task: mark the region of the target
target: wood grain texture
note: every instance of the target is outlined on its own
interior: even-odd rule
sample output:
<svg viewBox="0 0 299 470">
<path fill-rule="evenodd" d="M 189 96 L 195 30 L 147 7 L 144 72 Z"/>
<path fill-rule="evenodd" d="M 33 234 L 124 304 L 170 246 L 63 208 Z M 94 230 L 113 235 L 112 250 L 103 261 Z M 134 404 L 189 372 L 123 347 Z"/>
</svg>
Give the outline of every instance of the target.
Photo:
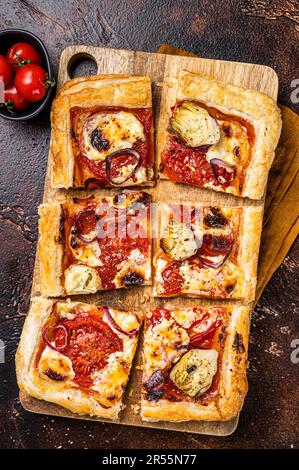
<svg viewBox="0 0 299 470">
<path fill-rule="evenodd" d="M 49 108 L 38 119 L 26 124 L 1 121 L 0 216 L 0 253 L 2 266 L 0 316 L 0 336 L 5 342 L 5 364 L 0 364 L 0 448 L 106 448 L 182 448 L 189 449 L 212 448 L 282 448 L 299 447 L 298 426 L 299 375 L 297 366 L 290 361 L 291 341 L 299 337 L 298 324 L 298 304 L 299 240 L 295 243 L 288 256 L 267 286 L 253 314 L 249 372 L 249 390 L 236 432 L 230 436 L 223 438 L 115 425 L 50 417 L 28 413 L 20 406 L 14 371 L 14 357 L 29 299 L 37 236 L 37 205 L 41 202 L 49 144 Z M 62 50 L 72 44 L 84 43 L 93 46 L 124 48 L 154 51 L 164 42 L 192 51 L 202 57 L 261 63 L 275 68 L 280 82 L 279 101 L 299 113 L 299 104 L 291 100 L 292 80 L 298 78 L 298 32 L 296 28 L 296 2 L 288 0 L 263 1 L 249 0 L 191 0 L 187 4 L 180 0 L 162 0 L 147 7 L 145 0 L 108 0 L 96 2 L 89 0 L 60 1 L 34 0 L 7 0 L 0 10 L 0 28 L 24 28 L 38 35 L 45 43 L 50 54 L 53 70 L 56 75 Z M 84 74 L 94 73 L 93 65 L 88 61 L 74 67 L 74 73 Z"/>
<path fill-rule="evenodd" d="M 273 69 L 259 65 L 194 58 L 105 48 L 96 48 L 88 46 L 71 46 L 64 50 L 61 56 L 58 78 L 58 87 L 70 78 L 71 66 L 78 57 L 91 57 L 97 64 L 99 73 L 115 74 L 119 73 L 147 75 L 151 78 L 153 85 L 156 124 L 161 108 L 165 109 L 167 97 L 167 82 L 176 77 L 179 71 L 183 69 L 220 79 L 249 88 L 253 88 L 264 92 L 276 100 L 278 89 L 278 78 Z M 151 423 L 142 421 L 138 413 L 134 412 L 134 407 L 139 406 L 141 385 L 141 371 L 134 367 L 126 392 L 124 401 L 126 408 L 120 413 L 119 424 L 133 425 L 180 431 L 224 436 L 230 434 L 236 429 L 238 417 L 228 422 L 203 422 L 171 423 L 161 422 Z M 153 299 L 152 294 L 152 287 L 139 288 L 124 290 L 109 291 L 87 296 L 78 296 L 79 300 L 131 310 L 144 310 L 161 305 L 174 305 L 178 308 L 203 305 L 209 302 L 199 299 L 183 299 L 179 297 L 171 300 Z M 256 201 L 240 198 L 186 185 L 176 185 L 166 180 L 158 180 L 156 186 L 147 190 L 152 196 L 154 202 L 203 202 L 217 205 L 238 206 L 254 205 L 263 208 L 264 200 Z M 58 406 L 31 398 L 23 391 L 20 396 L 22 405 L 29 411 L 78 419 L 82 418 Z M 81 190 L 65 190 L 52 188 L 50 184 L 50 170 L 52 163 L 50 152 L 45 183 L 43 202 L 48 202 L 64 200 L 74 196 L 83 195 Z M 35 296 L 39 294 L 39 269 L 40 261 L 37 254 L 33 280 L 32 293 Z M 142 364 L 141 341 L 136 356 L 136 363 Z M 93 191 L 95 195 L 112 194 L 114 189 Z M 153 243 L 155 255 L 158 240 L 154 239 Z M 91 420 L 90 416 L 82 419 Z M 98 421 L 105 420 L 94 418 Z"/>
</svg>

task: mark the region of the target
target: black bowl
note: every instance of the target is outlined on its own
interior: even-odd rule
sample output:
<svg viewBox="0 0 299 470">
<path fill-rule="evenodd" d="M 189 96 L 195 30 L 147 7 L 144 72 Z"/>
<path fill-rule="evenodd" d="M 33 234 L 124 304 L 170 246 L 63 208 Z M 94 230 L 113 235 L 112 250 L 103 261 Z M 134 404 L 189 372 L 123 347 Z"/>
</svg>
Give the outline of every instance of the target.
<svg viewBox="0 0 299 470">
<path fill-rule="evenodd" d="M 34 46 L 41 56 L 41 65 L 45 70 L 49 79 L 53 79 L 48 52 L 42 41 L 35 35 L 27 31 L 20 29 L 9 29 L 0 31 L 0 54 L 5 55 L 10 47 L 16 43 L 21 42 L 26 42 Z M 23 111 L 20 111 L 13 115 L 12 115 L 4 108 L 0 108 L 0 116 L 6 119 L 14 121 L 23 121 L 31 119 L 38 115 L 46 106 L 50 99 L 53 89 L 51 86 L 43 100 L 33 103 L 31 103 L 29 108 Z"/>
</svg>

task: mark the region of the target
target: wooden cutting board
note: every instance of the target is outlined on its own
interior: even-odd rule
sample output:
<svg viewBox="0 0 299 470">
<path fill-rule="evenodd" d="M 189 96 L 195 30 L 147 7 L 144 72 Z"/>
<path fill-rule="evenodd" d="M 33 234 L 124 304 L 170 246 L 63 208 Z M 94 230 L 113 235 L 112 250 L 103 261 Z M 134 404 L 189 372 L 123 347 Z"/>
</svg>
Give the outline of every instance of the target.
<svg viewBox="0 0 299 470">
<path fill-rule="evenodd" d="M 71 78 L 70 71 L 74 63 L 85 58 L 91 58 L 97 63 L 97 74 L 142 74 L 147 75 L 151 78 L 153 85 L 153 107 L 155 115 L 155 122 L 157 126 L 160 106 L 165 100 L 167 88 L 162 86 L 171 78 L 176 76 L 178 71 L 182 69 L 211 76 L 224 81 L 261 91 L 267 94 L 276 100 L 278 91 L 278 78 L 274 70 L 266 66 L 261 65 L 188 57 L 86 46 L 70 46 L 64 50 L 61 56 L 58 77 L 58 87 Z M 229 435 L 237 428 L 238 417 L 227 422 L 198 422 L 176 423 L 157 422 L 153 423 L 143 422 L 137 412 L 139 407 L 140 395 L 141 370 L 138 366 L 142 363 L 141 354 L 141 338 L 133 366 L 131 375 L 124 399 L 125 408 L 116 423 L 123 424 L 221 436 Z M 124 290 L 108 291 L 86 296 L 75 296 L 78 300 L 137 311 L 160 305 L 181 307 L 196 306 L 203 306 L 214 302 L 200 299 L 194 299 L 174 298 L 169 300 L 165 299 L 153 299 L 151 295 L 152 287 L 143 287 Z M 173 202 L 184 201 L 205 202 L 218 205 L 239 206 L 257 205 L 263 207 L 265 200 L 253 201 L 185 185 L 175 185 L 168 180 L 157 181 L 157 187 L 146 189 L 152 196 L 155 202 L 170 202 L 169 193 Z M 101 418 L 92 418 L 88 416 L 78 416 L 56 405 L 35 399 L 22 392 L 19 399 L 26 410 L 37 413 L 89 420 L 106 421 Z M 82 191 L 67 190 L 53 190 L 50 186 L 49 172 L 50 164 L 49 159 L 44 191 L 44 203 L 50 199 L 63 200 L 78 194 L 82 195 Z M 36 258 L 33 280 L 32 295 L 38 295 L 39 277 L 39 260 Z M 108 194 L 116 190 L 105 189 L 93 192 L 97 195 Z M 153 247 L 155 252 L 157 240 L 153 240 Z M 84 191 L 85 196 L 91 194 Z"/>
</svg>

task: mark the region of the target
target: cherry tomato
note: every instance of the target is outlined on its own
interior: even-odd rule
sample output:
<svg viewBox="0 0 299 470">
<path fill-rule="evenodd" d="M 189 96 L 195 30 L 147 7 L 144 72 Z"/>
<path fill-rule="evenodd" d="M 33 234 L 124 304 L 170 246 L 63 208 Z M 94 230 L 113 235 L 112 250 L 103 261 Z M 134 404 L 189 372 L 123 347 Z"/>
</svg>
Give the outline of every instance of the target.
<svg viewBox="0 0 299 470">
<path fill-rule="evenodd" d="M 14 68 L 17 71 L 20 66 L 31 63 L 31 64 L 35 64 L 40 65 L 41 63 L 41 59 L 40 55 L 34 47 L 27 43 L 21 42 L 12 46 L 8 51 L 6 55 L 7 58 Z"/>
<path fill-rule="evenodd" d="M 43 99 L 46 95 L 48 86 L 46 73 L 42 67 L 38 65 L 34 64 L 29 64 L 19 68 L 16 74 L 15 81 L 15 85 L 20 94 L 27 100 L 31 102 L 35 102 Z"/>
<path fill-rule="evenodd" d="M 11 112 L 17 111 L 21 111 L 26 109 L 29 107 L 30 103 L 19 93 L 14 84 L 12 84 L 7 88 L 5 89 L 4 94 L 4 99 L 7 109 Z"/>
<path fill-rule="evenodd" d="M 11 65 L 5 56 L 1 55 L 0 56 L 0 81 L 3 81 L 5 86 L 9 84 L 11 81 L 13 77 L 13 69 Z"/>
</svg>

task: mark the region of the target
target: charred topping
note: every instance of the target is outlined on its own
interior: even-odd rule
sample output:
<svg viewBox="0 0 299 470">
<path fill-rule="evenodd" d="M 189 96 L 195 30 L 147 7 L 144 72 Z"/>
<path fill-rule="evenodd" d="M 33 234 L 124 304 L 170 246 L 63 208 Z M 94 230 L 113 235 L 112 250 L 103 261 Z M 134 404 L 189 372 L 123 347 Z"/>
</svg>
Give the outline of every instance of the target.
<svg viewBox="0 0 299 470">
<path fill-rule="evenodd" d="M 219 208 L 211 207 L 208 214 L 204 217 L 204 224 L 209 227 L 213 227 L 218 228 L 222 227 L 228 224 L 228 222 L 221 212 Z"/>
<path fill-rule="evenodd" d="M 128 272 L 122 279 L 122 283 L 126 286 L 137 286 L 143 284 L 144 280 L 144 279 L 139 273 L 135 272 Z"/>
<path fill-rule="evenodd" d="M 158 370 L 156 371 L 155 371 L 147 382 L 142 385 L 147 389 L 155 388 L 156 387 L 164 382 L 165 378 L 162 372 L 163 371 Z"/>
<path fill-rule="evenodd" d="M 64 245 L 65 243 L 65 216 L 63 212 L 60 217 L 59 228 L 59 237 L 58 242 Z"/>
<path fill-rule="evenodd" d="M 91 133 L 90 138 L 91 143 L 93 147 L 97 149 L 98 151 L 107 150 L 109 147 L 109 141 L 105 138 L 104 134 L 99 131 L 98 129 L 94 129 Z"/>
<path fill-rule="evenodd" d="M 234 155 L 238 158 L 240 157 L 240 148 L 239 146 L 235 146 L 233 151 Z"/>
<path fill-rule="evenodd" d="M 228 125 L 223 125 L 223 127 L 222 127 L 224 134 L 225 132 L 226 137 L 230 138 L 231 136 L 231 127 Z"/>
<path fill-rule="evenodd" d="M 44 374 L 50 378 L 51 380 L 58 381 L 62 381 L 66 378 L 64 376 L 50 369 L 46 369 L 48 370 L 44 371 Z"/>
<path fill-rule="evenodd" d="M 197 366 L 195 365 L 193 365 L 188 368 L 187 369 L 187 373 L 189 374 L 196 370 Z"/>
<path fill-rule="evenodd" d="M 90 178 L 86 180 L 84 184 L 85 188 L 85 189 L 89 190 L 96 189 L 100 189 L 104 187 L 105 186 L 105 182 L 97 179 L 98 178 Z"/>
<path fill-rule="evenodd" d="M 72 139 L 73 138 L 75 141 L 76 139 L 76 135 L 74 130 L 72 126 L 70 129 L 70 134 Z"/>
<path fill-rule="evenodd" d="M 245 346 L 244 346 L 242 334 L 236 332 L 233 345 L 234 349 L 236 349 L 238 353 L 244 353 L 245 351 Z"/>
<path fill-rule="evenodd" d="M 75 249 L 75 247 L 76 249 L 79 245 L 75 237 L 71 237 L 70 244 L 71 248 Z"/>
<path fill-rule="evenodd" d="M 148 391 L 146 394 L 146 399 L 149 401 L 157 401 L 163 397 L 163 391 L 161 390 L 154 390 L 152 391 Z"/>
</svg>

